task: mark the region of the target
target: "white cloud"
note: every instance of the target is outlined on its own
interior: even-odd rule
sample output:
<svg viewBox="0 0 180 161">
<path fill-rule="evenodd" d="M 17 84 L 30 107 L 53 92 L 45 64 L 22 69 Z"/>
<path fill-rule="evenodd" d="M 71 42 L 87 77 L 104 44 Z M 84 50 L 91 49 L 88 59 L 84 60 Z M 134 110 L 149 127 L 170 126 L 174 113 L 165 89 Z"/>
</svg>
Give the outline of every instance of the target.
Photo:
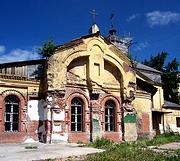
<svg viewBox="0 0 180 161">
<path fill-rule="evenodd" d="M 154 12 L 150 12 L 146 14 L 147 21 L 151 27 L 158 25 L 167 25 L 171 23 L 175 23 L 180 21 L 180 13 L 168 11 L 164 12 L 158 11 L 152 11 Z"/>
<path fill-rule="evenodd" d="M 19 61 L 32 60 L 36 59 L 40 59 L 41 57 L 37 52 L 33 52 L 33 49 L 31 50 L 15 49 L 13 50 L 8 53 L 2 54 L 0 57 L 0 63 L 14 62 Z"/>
<path fill-rule="evenodd" d="M 6 49 L 5 46 L 1 45 L 0 46 L 0 54 L 3 54 L 4 53 Z"/>
<path fill-rule="evenodd" d="M 141 15 L 139 14 L 133 14 L 125 20 L 128 22 L 129 22 L 135 19 Z"/>
<path fill-rule="evenodd" d="M 142 42 L 138 44 L 135 46 L 134 46 L 133 50 L 135 51 L 139 51 L 143 50 L 143 49 L 148 47 L 149 45 L 150 44 L 146 41 L 144 42 Z"/>
</svg>

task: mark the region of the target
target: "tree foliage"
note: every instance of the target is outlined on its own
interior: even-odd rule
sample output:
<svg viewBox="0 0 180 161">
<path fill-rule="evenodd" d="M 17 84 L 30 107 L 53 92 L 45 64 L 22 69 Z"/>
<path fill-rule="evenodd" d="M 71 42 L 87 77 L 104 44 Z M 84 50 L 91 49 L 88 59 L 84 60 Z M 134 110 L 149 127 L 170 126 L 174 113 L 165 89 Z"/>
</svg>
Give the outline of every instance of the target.
<svg viewBox="0 0 180 161">
<path fill-rule="evenodd" d="M 172 61 L 165 64 L 166 59 L 168 54 L 165 52 L 160 52 L 162 53 L 158 53 L 157 56 L 151 56 L 150 60 L 146 60 L 146 58 L 143 63 L 144 64 L 151 67 L 163 72 L 162 76 L 162 80 L 164 92 L 164 96 L 165 100 L 167 100 L 176 103 L 180 104 L 180 99 L 178 93 L 176 91 L 180 82 L 180 80 L 178 74 L 179 73 L 178 71 L 179 63 L 175 57 Z"/>
<path fill-rule="evenodd" d="M 50 40 L 44 43 L 43 44 L 41 48 L 38 48 L 39 53 L 41 56 L 46 58 L 46 59 L 52 55 L 54 51 L 55 47 L 55 44 L 53 40 Z"/>
<path fill-rule="evenodd" d="M 159 52 L 157 56 L 151 56 L 150 60 L 149 60 L 144 59 L 146 60 L 142 63 L 148 66 L 152 67 L 160 71 L 163 71 L 164 69 L 164 65 L 167 55 L 167 53 L 165 52 L 161 52 L 160 54 Z"/>
</svg>

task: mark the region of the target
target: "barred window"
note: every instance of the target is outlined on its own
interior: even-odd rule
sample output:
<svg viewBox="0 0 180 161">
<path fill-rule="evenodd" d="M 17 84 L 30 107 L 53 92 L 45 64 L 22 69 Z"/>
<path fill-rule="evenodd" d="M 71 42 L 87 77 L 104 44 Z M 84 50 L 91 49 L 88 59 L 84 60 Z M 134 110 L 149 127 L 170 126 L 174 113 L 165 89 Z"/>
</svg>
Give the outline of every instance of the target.
<svg viewBox="0 0 180 161">
<path fill-rule="evenodd" d="M 115 131 L 115 112 L 114 108 L 115 110 L 115 105 L 113 101 L 109 100 L 105 103 L 105 131 Z"/>
<path fill-rule="evenodd" d="M 19 117 L 19 99 L 15 96 L 9 96 L 5 98 L 5 107 L 4 122 L 4 127 L 5 131 L 9 131 L 11 132 L 18 131 Z"/>
<path fill-rule="evenodd" d="M 74 98 L 71 103 L 71 131 L 82 131 L 83 129 L 83 104 L 82 100 L 78 98 Z"/>
</svg>

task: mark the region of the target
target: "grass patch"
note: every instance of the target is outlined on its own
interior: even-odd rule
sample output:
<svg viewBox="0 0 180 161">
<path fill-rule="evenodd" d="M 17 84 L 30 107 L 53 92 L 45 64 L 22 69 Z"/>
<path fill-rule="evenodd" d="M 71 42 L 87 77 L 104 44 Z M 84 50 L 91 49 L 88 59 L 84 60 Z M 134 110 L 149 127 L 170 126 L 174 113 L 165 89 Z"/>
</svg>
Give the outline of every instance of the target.
<svg viewBox="0 0 180 161">
<path fill-rule="evenodd" d="M 114 161 L 112 160 L 119 161 L 180 161 L 180 151 L 174 151 L 174 153 L 173 154 L 168 152 L 168 151 L 164 153 L 158 153 L 150 150 L 145 147 L 152 145 L 151 146 L 163 144 L 175 141 L 180 140 L 180 136 L 172 133 L 170 134 L 165 134 L 157 136 L 153 139 L 152 140 L 142 139 L 135 142 L 129 143 L 126 142 L 121 144 L 116 144 L 111 141 L 107 140 L 103 138 L 101 139 L 99 138 L 96 140 L 91 144 L 88 144 L 96 148 L 101 148 L 106 149 L 106 151 L 102 153 L 88 155 L 84 160 L 89 161 Z"/>
<path fill-rule="evenodd" d="M 98 148 L 105 149 L 110 147 L 114 145 L 114 142 L 111 141 L 104 138 L 97 138 L 93 143 L 89 143 L 88 146 L 93 146 L 94 148 Z"/>
<path fill-rule="evenodd" d="M 166 151 L 159 153 L 160 152 L 155 152 L 149 149 L 147 149 L 147 146 L 153 146 L 163 144 L 180 140 L 180 136 L 172 133 L 168 134 L 165 134 L 156 136 L 155 138 L 151 140 L 145 139 L 141 139 L 137 141 L 133 142 L 130 143 L 126 142 L 119 144 L 117 144 L 109 140 L 103 138 L 99 138 L 97 139 L 92 143 L 87 144 L 87 146 L 91 146 L 96 148 L 107 149 L 104 152 L 95 154 L 90 154 L 86 156 L 74 156 L 62 159 L 62 160 L 71 161 L 83 161 L 81 160 L 88 161 L 180 161 L 180 150 L 173 151 Z M 45 160 L 48 161 L 61 161 L 61 159 L 53 159 L 51 160 Z"/>
<path fill-rule="evenodd" d="M 180 135 L 178 135 L 174 133 L 164 133 L 166 134 L 158 135 L 153 139 L 151 140 L 147 140 L 146 143 L 147 146 L 156 145 L 164 144 L 172 142 L 179 140 L 180 140 Z"/>
</svg>

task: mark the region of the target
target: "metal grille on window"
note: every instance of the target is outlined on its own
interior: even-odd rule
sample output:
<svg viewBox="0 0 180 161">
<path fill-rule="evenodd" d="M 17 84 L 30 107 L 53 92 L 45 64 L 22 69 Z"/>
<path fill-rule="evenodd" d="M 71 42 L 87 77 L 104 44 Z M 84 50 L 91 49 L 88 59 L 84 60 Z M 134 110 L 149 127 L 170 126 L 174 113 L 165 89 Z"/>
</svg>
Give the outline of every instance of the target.
<svg viewBox="0 0 180 161">
<path fill-rule="evenodd" d="M 83 118 L 82 114 L 83 104 L 81 100 L 82 99 L 76 98 L 74 98 L 71 103 L 71 131 L 82 131 L 82 116 Z"/>
<path fill-rule="evenodd" d="M 105 131 L 115 131 L 115 113 L 114 109 L 115 105 L 113 101 L 109 100 L 111 101 L 107 101 L 105 104 Z"/>
<path fill-rule="evenodd" d="M 19 115 L 19 99 L 15 96 L 8 96 L 7 98 L 6 96 L 5 103 L 5 108 L 4 121 L 5 131 L 9 131 L 11 132 L 18 131 Z"/>
</svg>

